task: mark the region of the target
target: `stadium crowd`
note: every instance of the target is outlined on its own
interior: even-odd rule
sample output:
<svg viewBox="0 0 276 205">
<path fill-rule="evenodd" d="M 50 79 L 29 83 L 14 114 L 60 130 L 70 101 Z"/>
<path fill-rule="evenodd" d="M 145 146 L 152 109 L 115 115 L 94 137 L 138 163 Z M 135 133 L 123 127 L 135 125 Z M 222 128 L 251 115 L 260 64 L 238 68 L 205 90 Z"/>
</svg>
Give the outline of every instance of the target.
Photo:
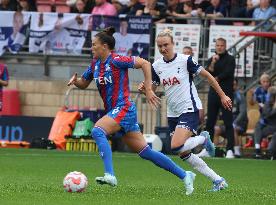
<svg viewBox="0 0 276 205">
<path fill-rule="evenodd" d="M 210 18 L 223 17 L 251 18 L 258 19 L 264 19 L 275 13 L 276 0 L 243 0 L 239 1 L 235 0 L 193 0 L 195 1 L 187 0 L 0 0 L 0 11 L 40 11 L 38 12 L 49 11 L 48 8 L 50 5 L 50 11 L 54 12 L 57 11 L 61 11 L 75 13 L 87 13 L 103 15 L 116 16 L 121 14 L 141 16 L 144 15 L 152 15 L 157 22 L 165 22 L 197 24 L 202 22 L 197 19 L 192 19 L 188 20 L 169 18 L 167 17 L 204 17 L 206 16 Z M 227 21 L 219 20 L 213 20 L 210 24 L 227 24 Z M 57 10 L 57 5 L 61 5 L 64 10 Z"/>
</svg>

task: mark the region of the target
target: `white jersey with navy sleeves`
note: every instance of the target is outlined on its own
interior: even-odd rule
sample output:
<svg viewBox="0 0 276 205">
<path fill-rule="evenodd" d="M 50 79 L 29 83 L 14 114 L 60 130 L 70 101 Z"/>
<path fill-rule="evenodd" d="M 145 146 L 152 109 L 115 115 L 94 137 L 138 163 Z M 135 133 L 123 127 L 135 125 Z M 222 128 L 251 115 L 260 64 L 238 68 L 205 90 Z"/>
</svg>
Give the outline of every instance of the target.
<svg viewBox="0 0 276 205">
<path fill-rule="evenodd" d="M 193 112 L 197 111 L 198 109 L 202 109 L 202 104 L 198 96 L 197 91 L 193 82 L 193 75 L 197 75 L 204 68 L 196 62 L 191 56 L 177 53 L 174 58 L 167 62 L 163 57 L 154 62 L 152 66 L 152 72 L 153 84 L 158 85 L 163 85 L 167 99 L 167 117 L 179 117 L 182 113 Z"/>
</svg>

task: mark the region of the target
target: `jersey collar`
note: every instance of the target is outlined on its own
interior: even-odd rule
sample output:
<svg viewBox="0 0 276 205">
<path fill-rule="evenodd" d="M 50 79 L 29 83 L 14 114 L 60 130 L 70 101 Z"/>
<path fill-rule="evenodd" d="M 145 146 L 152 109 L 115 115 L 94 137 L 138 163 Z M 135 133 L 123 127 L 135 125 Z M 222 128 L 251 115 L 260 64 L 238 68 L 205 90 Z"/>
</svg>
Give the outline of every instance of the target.
<svg viewBox="0 0 276 205">
<path fill-rule="evenodd" d="M 167 61 L 166 61 L 164 57 L 163 58 L 163 59 L 165 63 L 169 63 L 175 60 L 177 56 L 176 52 L 175 55 L 172 59 L 171 59 Z"/>
</svg>

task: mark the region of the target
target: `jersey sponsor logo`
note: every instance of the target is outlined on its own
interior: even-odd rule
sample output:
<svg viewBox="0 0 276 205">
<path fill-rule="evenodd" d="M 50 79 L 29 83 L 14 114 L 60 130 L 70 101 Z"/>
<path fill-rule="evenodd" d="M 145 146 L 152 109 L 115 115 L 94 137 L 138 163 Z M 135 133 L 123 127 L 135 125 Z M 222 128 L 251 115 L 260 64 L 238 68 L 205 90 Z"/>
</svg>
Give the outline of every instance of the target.
<svg viewBox="0 0 276 205">
<path fill-rule="evenodd" d="M 178 122 L 181 124 L 186 124 L 188 122 L 182 121 Z"/>
<path fill-rule="evenodd" d="M 174 78 L 163 79 L 163 86 L 169 86 L 177 84 L 180 84 L 180 82 L 176 77 L 172 77 Z"/>
<path fill-rule="evenodd" d="M 95 66 L 95 70 L 98 70 L 98 66 Z"/>
<path fill-rule="evenodd" d="M 102 77 L 94 78 L 95 82 L 102 85 L 112 84 L 113 83 L 112 80 L 112 76 L 104 77 L 106 76 Z"/>
</svg>

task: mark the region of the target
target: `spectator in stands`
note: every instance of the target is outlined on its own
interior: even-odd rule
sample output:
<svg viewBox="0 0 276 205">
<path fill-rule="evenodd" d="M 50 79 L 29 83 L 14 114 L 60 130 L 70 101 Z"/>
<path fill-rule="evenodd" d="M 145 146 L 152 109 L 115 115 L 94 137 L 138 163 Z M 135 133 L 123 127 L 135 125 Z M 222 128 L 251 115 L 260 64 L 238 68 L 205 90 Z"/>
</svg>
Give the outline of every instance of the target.
<svg viewBox="0 0 276 205">
<path fill-rule="evenodd" d="M 260 78 L 260 83 L 261 85 L 254 90 L 255 89 L 252 89 L 250 90 L 251 94 L 249 102 L 252 106 L 253 105 L 258 102 L 259 110 L 262 114 L 262 109 L 267 100 L 268 96 L 268 90 L 271 85 L 270 78 L 269 74 L 263 73 Z"/>
<path fill-rule="evenodd" d="M 195 3 L 195 7 L 198 9 L 201 9 L 202 12 L 205 12 L 208 7 L 211 6 L 210 0 L 198 0 L 200 1 L 195 0 L 194 5 Z"/>
<path fill-rule="evenodd" d="M 189 46 L 185 46 L 183 49 L 183 54 L 188 55 L 194 56 L 192 55 L 194 55 L 193 52 L 192 48 Z"/>
<path fill-rule="evenodd" d="M 92 11 L 92 15 L 102 15 L 113 16 L 117 16 L 117 11 L 114 5 L 113 5 L 105 0 L 95 0 L 95 2 L 96 6 L 94 7 Z"/>
<path fill-rule="evenodd" d="M 268 96 L 269 96 L 267 101 L 263 107 L 261 115 L 261 119 L 257 124 L 254 133 L 255 149 L 256 153 L 255 157 L 260 159 L 261 155 L 261 149 L 262 147 L 260 145 L 261 141 L 263 138 L 267 138 L 267 136 L 271 135 L 276 132 L 276 87 L 274 86 L 269 88 L 268 92 Z"/>
<path fill-rule="evenodd" d="M 136 15 L 139 16 L 143 16 L 148 15 L 146 16 L 151 16 L 153 17 L 155 22 L 156 22 L 161 19 L 165 17 L 166 15 L 166 7 L 164 3 L 156 0 L 146 0 L 144 8 L 142 10 L 138 10 Z"/>
<path fill-rule="evenodd" d="M 130 2 L 123 0 L 111 0 L 112 3 L 115 7 L 117 11 L 117 13 L 118 15 L 123 14 L 124 14 L 126 8 L 128 3 Z"/>
<path fill-rule="evenodd" d="M 71 7 L 71 13 L 80 13 L 78 14 L 85 13 L 91 13 L 93 6 L 94 8 L 95 2 L 93 1 L 81 0 L 77 0 L 75 4 Z"/>
<path fill-rule="evenodd" d="M 229 54 L 226 50 L 226 40 L 223 38 L 218 38 L 215 45 L 216 53 L 208 60 L 207 65 L 207 69 L 215 78 L 218 82 L 224 92 L 228 96 L 232 99 L 234 94 L 233 89 L 234 74 L 235 66 L 235 58 Z M 214 127 L 216 123 L 218 114 L 221 109 L 222 113 L 222 117 L 226 129 L 227 143 L 227 153 L 226 158 L 233 158 L 234 156 L 233 150 L 234 146 L 234 132 L 232 124 L 233 122 L 233 115 L 231 111 L 224 109 L 220 101 L 220 98 L 212 87 L 210 87 L 208 95 L 208 100 L 206 129 L 212 137 L 214 134 Z"/>
<path fill-rule="evenodd" d="M 232 17 L 241 18 L 251 18 L 253 17 L 253 13 L 255 8 L 252 2 L 252 0 L 247 0 L 246 2 L 246 6 L 240 7 L 242 6 L 239 6 L 236 8 L 232 10 L 231 8 L 231 15 Z"/>
<path fill-rule="evenodd" d="M 162 22 L 169 23 L 180 23 L 185 24 L 187 23 L 185 19 L 182 19 L 168 18 L 167 17 L 178 17 L 178 16 L 174 14 L 184 14 L 183 5 L 183 3 L 179 3 L 179 0 L 168 0 L 167 5 L 166 15 L 166 19 L 165 17 Z"/>
<path fill-rule="evenodd" d="M 192 2 L 186 2 L 183 4 L 183 8 L 184 14 L 175 12 L 172 12 L 172 15 L 176 17 L 200 17 L 201 13 L 198 12 L 198 10 L 195 10 L 194 11 L 193 6 Z M 187 24 L 201 24 L 201 19 L 187 19 Z"/>
<path fill-rule="evenodd" d="M 3 104 L 3 86 L 8 86 L 9 75 L 8 74 L 7 65 L 4 64 L 1 60 L 0 58 L 0 111 L 2 111 L 3 106 L 2 102 Z"/>
<path fill-rule="evenodd" d="M 213 24 L 220 25 L 227 24 L 228 22 L 221 20 L 213 20 L 216 18 L 227 17 L 227 8 L 225 4 L 224 4 L 219 0 L 211 0 L 211 6 L 210 6 L 206 9 L 205 14 L 206 16 L 211 18 L 210 23 L 210 24 L 215 25 Z"/>
<path fill-rule="evenodd" d="M 271 15 L 275 15 L 276 13 L 276 12 L 275 8 L 270 5 L 270 0 L 260 0 L 260 4 L 259 7 L 256 8 L 253 13 L 253 18 L 256 20 L 260 19 L 261 20 L 269 18 Z M 253 26 L 257 24 L 256 21 L 253 21 L 251 25 L 253 25 Z M 270 23 L 266 24 L 266 27 L 269 27 Z M 274 18 L 275 20 L 275 17 Z"/>
<path fill-rule="evenodd" d="M 142 10 L 143 10 L 144 6 L 138 1 L 140 0 L 130 0 L 126 7 L 122 8 L 124 9 L 122 10 L 121 11 L 122 14 L 131 15 L 137 15 L 137 11 Z"/>
<path fill-rule="evenodd" d="M 21 11 L 35 11 L 37 10 L 35 5 L 35 1 L 33 0 L 18 0 L 18 9 L 16 10 Z"/>
<path fill-rule="evenodd" d="M 229 7 L 229 16 L 233 17 L 237 17 L 237 13 L 239 13 L 242 8 L 243 10 L 246 6 L 246 0 L 232 0 L 227 2 L 230 2 L 228 3 Z M 250 0 L 249 0 L 250 2 L 252 1 Z"/>
<path fill-rule="evenodd" d="M 262 113 L 262 110 L 264 106 L 268 99 L 268 90 L 271 84 L 269 75 L 265 73 L 263 73 L 260 78 L 260 83 L 261 85 L 255 89 L 253 89 L 249 90 L 249 104 L 252 106 L 256 104 L 254 103 L 258 103 L 258 105 L 260 113 Z M 252 147 L 254 144 L 253 138 L 249 138 L 247 142 L 244 146 L 245 148 Z M 260 144 L 259 146 L 257 143 L 256 148 L 257 149 L 259 149 Z"/>
<path fill-rule="evenodd" d="M 234 154 L 236 157 L 240 157 L 241 155 L 240 149 L 241 145 L 241 139 L 240 135 L 246 132 L 248 122 L 247 113 L 247 103 L 244 94 L 239 90 L 238 83 L 237 79 L 235 79 L 233 83 L 234 96 L 233 103 L 233 107 L 232 111 L 234 121 L 233 122 L 235 142 L 234 150 Z M 219 140 L 219 136 L 227 137 L 226 136 L 225 129 L 225 125 L 216 125 L 215 127 L 214 142 L 216 144 L 218 144 Z"/>
<path fill-rule="evenodd" d="M 15 11 L 17 7 L 17 2 L 13 0 L 1 0 L 0 7 L 0 11 Z"/>
</svg>

